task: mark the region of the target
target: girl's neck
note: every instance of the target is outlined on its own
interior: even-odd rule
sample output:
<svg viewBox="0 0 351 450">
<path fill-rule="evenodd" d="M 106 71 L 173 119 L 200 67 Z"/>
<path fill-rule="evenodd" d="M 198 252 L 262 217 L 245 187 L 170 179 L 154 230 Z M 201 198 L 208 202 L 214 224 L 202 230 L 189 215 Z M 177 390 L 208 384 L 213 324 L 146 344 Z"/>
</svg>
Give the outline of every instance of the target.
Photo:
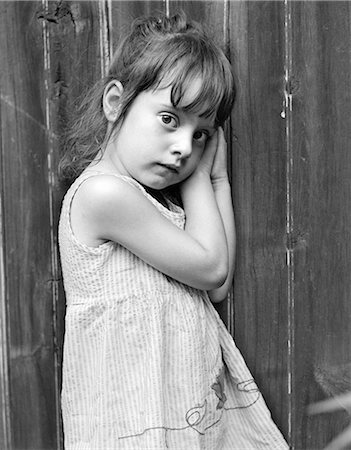
<svg viewBox="0 0 351 450">
<path fill-rule="evenodd" d="M 151 195 L 164 206 L 169 209 L 169 207 L 168 200 L 172 202 L 172 203 L 182 207 L 182 203 L 179 191 L 178 186 L 171 186 L 163 190 L 155 190 L 144 186 L 147 192 Z"/>
<path fill-rule="evenodd" d="M 144 189 L 154 198 L 165 207 L 166 207 L 168 210 L 169 206 L 166 199 L 167 197 L 163 191 L 156 190 L 143 185 Z"/>
</svg>

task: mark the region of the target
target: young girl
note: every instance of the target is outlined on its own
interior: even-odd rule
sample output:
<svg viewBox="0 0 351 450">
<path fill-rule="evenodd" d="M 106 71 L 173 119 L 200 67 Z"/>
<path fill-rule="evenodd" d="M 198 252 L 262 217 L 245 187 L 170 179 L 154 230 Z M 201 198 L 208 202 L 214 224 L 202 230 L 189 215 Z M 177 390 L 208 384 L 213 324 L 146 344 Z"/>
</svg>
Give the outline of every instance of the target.
<svg viewBox="0 0 351 450">
<path fill-rule="evenodd" d="M 71 185 L 64 199 L 59 228 L 60 249 L 67 303 L 63 372 L 62 407 L 66 450 L 75 449 L 168 449 L 181 450 L 286 449 L 287 445 L 271 419 L 270 414 L 237 348 L 211 303 L 225 299 L 232 280 L 235 242 L 234 219 L 226 163 L 226 146 L 221 126 L 231 110 L 234 99 L 234 85 L 230 65 L 221 50 L 212 43 L 197 24 L 187 23 L 183 14 L 169 18 L 138 19 L 116 53 L 107 78 L 97 85 L 85 102 L 82 115 L 71 132 L 66 154 L 61 162 L 61 173 Z"/>
</svg>

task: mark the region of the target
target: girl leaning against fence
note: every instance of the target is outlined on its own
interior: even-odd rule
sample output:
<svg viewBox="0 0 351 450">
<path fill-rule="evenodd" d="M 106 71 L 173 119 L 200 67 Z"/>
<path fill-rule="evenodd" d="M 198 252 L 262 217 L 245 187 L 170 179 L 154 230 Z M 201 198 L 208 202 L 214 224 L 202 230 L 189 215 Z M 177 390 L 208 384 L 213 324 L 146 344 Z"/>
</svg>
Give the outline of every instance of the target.
<svg viewBox="0 0 351 450">
<path fill-rule="evenodd" d="M 59 242 L 67 303 L 63 369 L 62 407 L 66 450 L 81 449 L 190 449 L 270 449 L 286 449 L 287 445 L 276 427 L 244 361 L 212 304 L 225 298 L 232 280 L 235 242 L 234 218 L 226 164 L 226 146 L 222 126 L 232 108 L 235 90 L 230 64 L 220 49 L 207 37 L 198 24 L 187 22 L 183 13 L 173 17 L 145 18 L 137 20 L 115 54 L 107 77 L 97 84 L 84 101 L 79 119 L 72 126 L 60 168 L 61 174 L 71 185 L 64 198 L 59 227 Z"/>
</svg>

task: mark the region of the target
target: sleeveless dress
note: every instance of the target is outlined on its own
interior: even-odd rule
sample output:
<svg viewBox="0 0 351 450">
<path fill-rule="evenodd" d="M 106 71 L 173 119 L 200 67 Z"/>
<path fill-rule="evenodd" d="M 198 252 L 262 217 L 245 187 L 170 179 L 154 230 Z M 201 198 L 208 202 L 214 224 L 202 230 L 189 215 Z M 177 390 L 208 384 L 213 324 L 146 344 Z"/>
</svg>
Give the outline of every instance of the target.
<svg viewBox="0 0 351 450">
<path fill-rule="evenodd" d="M 59 227 L 59 243 L 67 306 L 66 314 L 63 367 L 62 409 L 66 450 L 105 450 L 114 449 L 157 450 L 162 449 L 185 450 L 284 449 L 289 448 L 271 418 L 269 411 L 240 353 L 205 292 L 187 286 L 161 273 L 115 242 L 109 241 L 95 248 L 83 244 L 74 236 L 70 224 L 70 210 L 73 197 L 83 182 L 98 173 L 86 171 L 72 184 L 63 201 Z M 184 228 L 185 216 L 181 208 L 169 202 L 169 210 L 148 194 L 139 183 L 128 177 L 116 175 L 142 192 L 162 215 L 179 228 Z"/>
</svg>

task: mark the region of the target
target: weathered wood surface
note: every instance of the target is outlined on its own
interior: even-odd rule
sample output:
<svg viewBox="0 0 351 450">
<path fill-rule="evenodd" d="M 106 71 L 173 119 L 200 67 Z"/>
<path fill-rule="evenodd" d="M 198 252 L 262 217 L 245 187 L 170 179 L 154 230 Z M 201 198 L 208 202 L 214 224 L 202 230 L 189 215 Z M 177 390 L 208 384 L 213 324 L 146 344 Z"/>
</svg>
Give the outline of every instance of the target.
<svg viewBox="0 0 351 450">
<path fill-rule="evenodd" d="M 6 425 L 9 448 L 53 448 L 56 444 L 56 418 L 55 355 L 53 339 L 53 323 L 51 245 L 51 228 L 47 149 L 48 144 L 47 137 L 45 106 L 46 102 L 44 50 L 41 25 L 36 19 L 37 4 L 32 2 L 0 2 L 1 61 L 1 189 L 3 218 L 2 225 L 2 250 L 4 257 L 4 294 L 2 311 L 6 311 L 6 342 L 1 342 L 7 351 L 8 392 L 10 397 L 8 421 Z"/>
<path fill-rule="evenodd" d="M 285 123 L 281 116 L 283 105 L 284 73 L 284 6 L 282 2 L 230 2 L 229 25 L 231 57 L 233 61 L 238 84 L 238 96 L 232 119 L 232 149 L 233 195 L 236 214 L 238 247 L 234 291 L 234 333 L 236 341 L 263 394 L 275 420 L 287 437 L 288 433 L 289 400 L 288 395 L 288 323 L 287 280 L 285 250 L 286 212 L 286 180 Z"/>
<path fill-rule="evenodd" d="M 295 448 L 320 449 L 346 426 L 349 416 L 344 412 L 307 417 L 305 405 L 339 393 L 339 389 L 351 389 L 350 379 L 351 345 L 351 278 L 350 274 L 351 248 L 351 53 L 351 4 L 347 2 L 331 2 L 291 2 L 291 84 L 290 89 L 292 100 L 290 139 L 291 152 L 290 209 L 292 227 L 289 244 L 293 257 L 292 266 L 294 279 L 293 302 L 291 313 L 293 320 L 294 345 L 292 357 L 293 393 L 292 425 L 293 433 L 292 443 Z M 348 383 L 343 371 L 348 367 Z"/>
<path fill-rule="evenodd" d="M 130 30 L 133 20 L 144 15 L 156 15 L 159 13 L 166 13 L 166 3 L 161 0 L 144 1 L 132 0 L 127 2 L 117 1 L 112 2 L 111 17 L 109 40 L 112 55 L 118 44 Z"/>
<path fill-rule="evenodd" d="M 47 150 L 50 158 L 49 174 L 51 183 L 52 233 L 54 282 L 53 287 L 53 299 L 55 307 L 55 327 L 54 332 L 56 353 L 57 375 L 56 383 L 58 396 L 60 391 L 61 378 L 62 349 L 64 330 L 64 323 L 65 301 L 57 247 L 57 228 L 63 192 L 58 180 L 57 168 L 62 148 L 62 141 L 61 137 L 70 115 L 74 111 L 77 101 L 88 88 L 101 76 L 105 61 L 105 50 L 101 43 L 107 28 L 106 15 L 103 3 L 80 1 L 50 2 L 38 9 L 37 17 L 42 26 L 47 48 L 47 55 L 49 63 L 47 78 L 47 102 L 48 119 L 50 123 L 49 145 Z M 57 440 L 57 448 L 62 447 L 62 428 L 59 404 L 59 396 L 56 400 Z"/>
<path fill-rule="evenodd" d="M 349 205 L 351 197 L 350 30 L 351 5 L 347 2 L 207 1 L 37 1 L 27 2 L 0 2 L 0 86 L 1 198 L 0 269 L 0 400 L 1 406 L 0 449 L 62 449 L 62 431 L 59 407 L 60 373 L 62 354 L 64 299 L 57 249 L 57 222 L 63 193 L 57 181 L 57 166 L 61 149 L 60 135 L 76 98 L 105 73 L 113 51 L 136 17 L 161 11 L 171 14 L 182 8 L 190 17 L 203 23 L 223 47 L 233 64 L 239 88 L 237 102 L 226 132 L 231 151 L 229 155 L 238 235 L 237 261 L 234 288 L 230 301 L 218 307 L 255 377 L 275 420 L 294 449 L 320 449 L 345 426 L 347 415 L 341 414 L 310 417 L 305 413 L 308 404 L 349 388 L 347 375 L 350 361 L 350 303 L 351 279 L 349 275 L 351 215 Z"/>
</svg>

